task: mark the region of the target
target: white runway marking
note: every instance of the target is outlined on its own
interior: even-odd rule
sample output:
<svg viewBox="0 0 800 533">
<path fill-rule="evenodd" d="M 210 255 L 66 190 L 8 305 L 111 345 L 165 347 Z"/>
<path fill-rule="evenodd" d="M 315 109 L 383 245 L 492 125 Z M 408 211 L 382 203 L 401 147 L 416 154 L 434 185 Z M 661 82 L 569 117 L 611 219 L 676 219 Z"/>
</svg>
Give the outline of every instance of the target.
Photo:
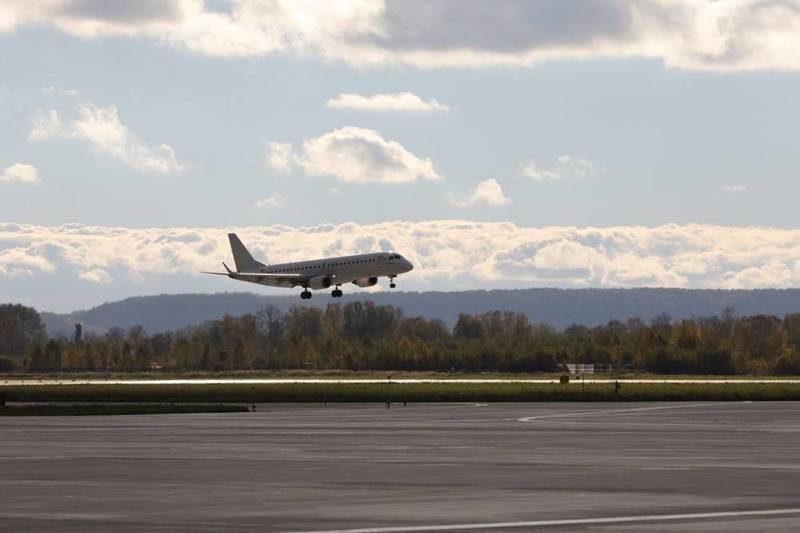
<svg viewBox="0 0 800 533">
<path fill-rule="evenodd" d="M 433 384 L 558 384 L 559 379 L 458 379 L 388 379 L 366 378 L 340 379 L 308 378 L 209 378 L 187 379 L 39 379 L 32 378 L 25 379 L 16 378 L 0 380 L 0 386 L 29 385 L 166 385 L 253 384 Z M 592 384 L 612 384 L 616 382 L 623 384 L 800 384 L 800 379 L 613 379 L 600 378 L 582 380 L 572 379 L 569 385 Z"/>
<path fill-rule="evenodd" d="M 504 528 L 521 528 L 559 526 L 618 524 L 641 522 L 660 522 L 671 521 L 758 517 L 765 517 L 800 514 L 800 508 L 787 508 L 785 509 L 776 509 L 745 511 L 713 512 L 654 515 L 640 515 L 594 518 L 561 519 L 549 520 L 454 524 L 440 525 L 399 526 L 330 530 L 296 531 L 292 533 L 397 533 L 427 531 L 449 531 Z"/>
<path fill-rule="evenodd" d="M 586 411 L 582 411 L 563 413 L 548 414 L 525 417 L 516 419 L 521 422 L 528 422 L 543 419 L 553 418 L 574 417 L 597 415 L 609 415 L 634 413 L 642 411 L 667 410 L 672 409 L 682 409 L 713 406 L 718 407 L 717 404 L 702 403 L 704 404 L 689 404 L 662 406 L 613 409 L 601 409 Z"/>
</svg>

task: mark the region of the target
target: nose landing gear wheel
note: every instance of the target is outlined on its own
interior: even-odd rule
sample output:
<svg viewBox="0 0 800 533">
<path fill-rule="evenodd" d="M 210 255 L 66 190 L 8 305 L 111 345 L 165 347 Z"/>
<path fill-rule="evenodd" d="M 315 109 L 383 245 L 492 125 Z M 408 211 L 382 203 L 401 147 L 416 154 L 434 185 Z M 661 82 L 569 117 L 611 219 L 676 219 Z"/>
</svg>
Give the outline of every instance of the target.
<svg viewBox="0 0 800 533">
<path fill-rule="evenodd" d="M 390 283 L 389 287 L 392 289 L 396 288 L 396 285 L 394 281 L 395 276 L 391 276 L 389 277 Z"/>
</svg>

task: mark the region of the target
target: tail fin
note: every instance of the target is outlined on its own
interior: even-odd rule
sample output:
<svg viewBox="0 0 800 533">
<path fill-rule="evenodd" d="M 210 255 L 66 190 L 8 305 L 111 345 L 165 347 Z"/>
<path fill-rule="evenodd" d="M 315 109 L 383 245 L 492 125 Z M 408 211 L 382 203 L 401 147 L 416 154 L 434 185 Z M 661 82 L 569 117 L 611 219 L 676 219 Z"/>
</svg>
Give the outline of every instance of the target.
<svg viewBox="0 0 800 533">
<path fill-rule="evenodd" d="M 229 233 L 228 235 L 237 272 L 245 272 L 255 270 L 266 265 L 255 260 L 235 233 Z"/>
</svg>

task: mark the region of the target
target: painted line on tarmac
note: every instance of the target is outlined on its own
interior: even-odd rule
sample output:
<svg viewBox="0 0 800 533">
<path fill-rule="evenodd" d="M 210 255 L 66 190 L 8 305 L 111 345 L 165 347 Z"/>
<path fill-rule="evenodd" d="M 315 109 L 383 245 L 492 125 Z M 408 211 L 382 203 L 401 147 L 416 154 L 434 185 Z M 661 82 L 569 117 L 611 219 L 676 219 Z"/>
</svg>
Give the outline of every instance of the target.
<svg viewBox="0 0 800 533">
<path fill-rule="evenodd" d="M 296 531 L 290 533 L 397 533 L 427 531 L 450 531 L 507 528 L 519 528 L 588 525 L 619 524 L 643 522 L 666 522 L 670 521 L 768 517 L 800 514 L 800 508 L 788 508 L 784 509 L 775 509 L 743 511 L 691 513 L 652 515 L 638 515 L 609 517 L 521 521 L 482 523 L 472 523 L 437 525 L 373 527 L 349 529 Z"/>
<path fill-rule="evenodd" d="M 602 415 L 624 414 L 648 411 L 693 408 L 715 406 L 719 404 L 705 403 L 701 404 L 688 404 L 661 406 L 642 407 L 634 408 L 610 409 L 603 409 L 584 411 L 580 411 L 568 413 L 560 413 L 540 415 L 518 418 L 517 421 L 522 422 L 529 422 L 541 419 Z M 732 402 L 735 404 L 740 402 Z"/>
</svg>

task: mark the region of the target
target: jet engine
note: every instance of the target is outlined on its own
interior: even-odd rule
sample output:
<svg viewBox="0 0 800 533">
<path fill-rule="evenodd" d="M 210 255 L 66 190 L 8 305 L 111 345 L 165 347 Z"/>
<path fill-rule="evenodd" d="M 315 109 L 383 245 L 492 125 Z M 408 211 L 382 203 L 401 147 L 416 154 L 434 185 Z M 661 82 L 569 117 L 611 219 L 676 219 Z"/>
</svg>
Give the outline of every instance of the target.
<svg viewBox="0 0 800 533">
<path fill-rule="evenodd" d="M 318 276 L 310 279 L 308 285 L 310 289 L 317 290 L 329 288 L 332 284 L 332 279 L 328 276 Z"/>
<path fill-rule="evenodd" d="M 354 284 L 360 287 L 368 287 L 376 285 L 378 281 L 378 277 L 370 277 L 368 278 L 360 278 L 353 281 Z"/>
</svg>

